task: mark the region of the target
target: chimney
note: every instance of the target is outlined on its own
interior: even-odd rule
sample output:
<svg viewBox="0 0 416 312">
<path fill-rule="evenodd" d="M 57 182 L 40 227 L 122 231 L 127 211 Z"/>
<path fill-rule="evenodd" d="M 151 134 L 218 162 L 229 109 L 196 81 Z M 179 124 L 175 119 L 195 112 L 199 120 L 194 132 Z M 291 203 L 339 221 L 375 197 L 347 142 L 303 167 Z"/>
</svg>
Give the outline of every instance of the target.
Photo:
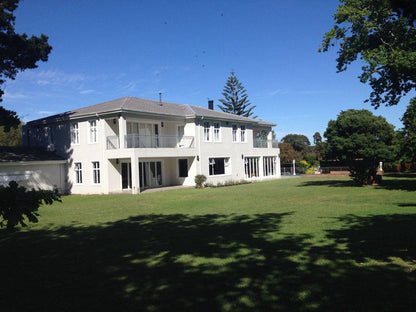
<svg viewBox="0 0 416 312">
<path fill-rule="evenodd" d="M 159 105 L 162 106 L 163 105 L 162 100 L 162 92 L 159 92 Z"/>
<path fill-rule="evenodd" d="M 212 100 L 208 100 L 208 109 L 213 110 L 214 110 L 214 101 Z"/>
</svg>

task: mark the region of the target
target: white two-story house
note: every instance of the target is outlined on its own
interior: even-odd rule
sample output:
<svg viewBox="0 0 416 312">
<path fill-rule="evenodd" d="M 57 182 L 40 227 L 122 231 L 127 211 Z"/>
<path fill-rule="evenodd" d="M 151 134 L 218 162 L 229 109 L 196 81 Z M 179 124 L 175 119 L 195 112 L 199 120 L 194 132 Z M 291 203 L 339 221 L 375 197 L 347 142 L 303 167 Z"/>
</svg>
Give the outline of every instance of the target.
<svg viewBox="0 0 416 312">
<path fill-rule="evenodd" d="M 74 194 L 103 194 L 123 192 L 137 193 L 147 188 L 176 185 L 195 185 L 194 179 L 197 174 L 204 174 L 210 183 L 241 180 L 261 180 L 280 177 L 279 149 L 272 144 L 272 123 L 213 110 L 213 101 L 209 102 L 209 108 L 155 101 L 131 97 L 125 97 L 29 122 L 24 128 L 24 144 L 28 146 L 42 146 L 67 160 L 67 173 L 65 191 Z"/>
</svg>

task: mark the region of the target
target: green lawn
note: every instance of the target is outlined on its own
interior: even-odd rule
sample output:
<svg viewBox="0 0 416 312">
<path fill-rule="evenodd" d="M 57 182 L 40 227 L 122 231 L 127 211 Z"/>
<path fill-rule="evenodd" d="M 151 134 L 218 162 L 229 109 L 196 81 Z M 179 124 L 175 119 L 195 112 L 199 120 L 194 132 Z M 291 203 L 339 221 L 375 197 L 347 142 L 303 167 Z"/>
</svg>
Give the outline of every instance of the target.
<svg viewBox="0 0 416 312">
<path fill-rule="evenodd" d="M 416 175 L 402 175 L 387 178 L 383 187 L 355 187 L 345 178 L 294 178 L 254 184 L 202 190 L 188 189 L 138 195 L 72 196 L 63 197 L 63 202 L 40 208 L 40 222 L 12 233 L 0 229 L 1 266 L 0 311 L 288 311 L 416 311 Z"/>
</svg>

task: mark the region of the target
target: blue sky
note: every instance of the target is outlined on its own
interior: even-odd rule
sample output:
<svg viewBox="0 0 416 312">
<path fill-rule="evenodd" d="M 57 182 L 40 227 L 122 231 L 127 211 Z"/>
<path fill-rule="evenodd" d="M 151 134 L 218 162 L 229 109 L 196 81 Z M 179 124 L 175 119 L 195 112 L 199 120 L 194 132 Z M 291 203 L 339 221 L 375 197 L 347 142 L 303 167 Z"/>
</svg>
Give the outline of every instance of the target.
<svg viewBox="0 0 416 312">
<path fill-rule="evenodd" d="M 196 0 L 145 0 L 101 1 L 23 0 L 16 12 L 16 30 L 31 35 L 47 34 L 53 49 L 47 63 L 39 63 L 39 68 L 18 74 L 16 80 L 7 82 L 2 105 L 17 112 L 26 121 L 125 96 L 133 96 L 157 100 L 161 91 L 165 101 L 206 107 L 208 99 L 213 99 L 217 105 L 227 78 L 233 68 L 245 88 L 259 118 L 276 123 L 275 131 L 279 140 L 285 135 L 291 133 L 306 134 L 310 139 L 316 131 L 323 133 L 330 119 L 335 119 L 341 110 L 366 108 L 384 117 L 397 128 L 401 127 L 400 119 L 409 101 L 409 96 L 403 99 L 398 106 L 374 110 L 369 103 L 364 103 L 371 89 L 358 81 L 361 66 L 358 62 L 345 72 L 336 74 L 336 49 L 326 53 L 317 52 L 324 34 L 333 24 L 333 18 L 338 2 L 331 0 L 242 0 L 238 1 Z"/>
</svg>

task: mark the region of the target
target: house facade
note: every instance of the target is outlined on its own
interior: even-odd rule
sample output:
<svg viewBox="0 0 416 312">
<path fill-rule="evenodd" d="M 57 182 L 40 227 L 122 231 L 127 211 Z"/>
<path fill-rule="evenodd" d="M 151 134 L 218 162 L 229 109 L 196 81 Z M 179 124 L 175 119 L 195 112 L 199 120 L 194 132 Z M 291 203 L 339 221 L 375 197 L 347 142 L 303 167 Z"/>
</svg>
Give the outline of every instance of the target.
<svg viewBox="0 0 416 312">
<path fill-rule="evenodd" d="M 207 177 L 207 181 L 214 184 L 231 180 L 262 180 L 280 177 L 279 149 L 272 144 L 272 123 L 230 114 L 213 110 L 213 103 L 207 108 L 147 100 L 133 97 L 126 97 L 33 121 L 24 126 L 23 140 L 25 145 L 46 148 L 67 160 L 67 192 L 75 194 L 102 194 L 126 192 L 135 194 L 147 188 L 175 185 L 193 186 L 195 175 L 202 174 Z"/>
</svg>

